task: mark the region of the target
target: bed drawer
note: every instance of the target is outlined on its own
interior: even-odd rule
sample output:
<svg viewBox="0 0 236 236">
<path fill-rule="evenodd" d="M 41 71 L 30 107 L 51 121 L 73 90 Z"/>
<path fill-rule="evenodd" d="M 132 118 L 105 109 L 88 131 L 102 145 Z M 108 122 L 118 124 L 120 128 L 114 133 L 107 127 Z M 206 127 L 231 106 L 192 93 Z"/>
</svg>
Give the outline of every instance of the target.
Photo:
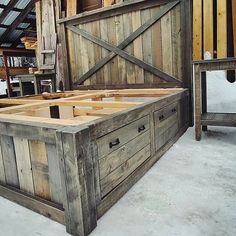
<svg viewBox="0 0 236 236">
<path fill-rule="evenodd" d="M 150 125 L 149 124 L 149 116 L 145 116 L 140 119 L 133 122 L 102 137 L 97 140 L 98 149 L 99 159 L 104 157 L 116 150 L 136 137 L 149 130 Z"/>
<path fill-rule="evenodd" d="M 174 103 L 154 113 L 155 125 L 155 138 L 156 150 L 158 150 L 164 145 L 173 137 L 175 136 L 178 131 L 179 127 L 178 116 L 178 107 L 179 109 L 178 103 Z"/>
</svg>

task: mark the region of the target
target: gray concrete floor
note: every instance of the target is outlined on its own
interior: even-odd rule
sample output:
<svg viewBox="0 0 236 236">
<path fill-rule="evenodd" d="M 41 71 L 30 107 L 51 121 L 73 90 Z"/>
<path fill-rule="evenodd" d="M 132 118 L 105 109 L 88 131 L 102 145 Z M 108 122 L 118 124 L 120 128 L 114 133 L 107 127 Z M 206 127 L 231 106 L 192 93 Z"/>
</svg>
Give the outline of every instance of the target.
<svg viewBox="0 0 236 236">
<path fill-rule="evenodd" d="M 98 221 L 98 226 L 90 236 L 128 236 L 132 235 L 139 236 L 200 236 L 204 235 L 211 236 L 236 236 L 236 230 L 236 129 L 218 128 L 213 128 L 208 133 L 204 134 L 201 142 L 195 142 L 193 128 L 190 128 L 186 133 L 138 183 L 110 210 Z M 65 227 L 0 197 L 0 236 L 32 236 L 36 235 L 51 236 L 66 236 Z"/>
</svg>

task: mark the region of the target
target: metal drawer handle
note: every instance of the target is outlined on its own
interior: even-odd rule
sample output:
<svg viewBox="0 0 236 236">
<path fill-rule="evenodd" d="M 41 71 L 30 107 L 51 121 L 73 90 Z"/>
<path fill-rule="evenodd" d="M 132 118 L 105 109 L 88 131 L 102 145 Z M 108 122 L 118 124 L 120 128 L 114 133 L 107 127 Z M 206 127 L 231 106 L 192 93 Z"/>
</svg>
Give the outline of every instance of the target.
<svg viewBox="0 0 236 236">
<path fill-rule="evenodd" d="M 176 108 L 173 108 L 172 111 L 173 113 L 176 112 Z"/>
<path fill-rule="evenodd" d="M 160 115 L 162 116 L 159 116 L 159 119 L 160 121 L 164 119 L 165 118 L 164 115 Z"/>
<path fill-rule="evenodd" d="M 145 125 L 143 125 L 139 127 L 138 130 L 139 133 L 145 130 L 146 129 Z"/>
<path fill-rule="evenodd" d="M 109 143 L 109 147 L 111 148 L 120 144 L 120 141 L 118 137 L 116 140 Z"/>
</svg>

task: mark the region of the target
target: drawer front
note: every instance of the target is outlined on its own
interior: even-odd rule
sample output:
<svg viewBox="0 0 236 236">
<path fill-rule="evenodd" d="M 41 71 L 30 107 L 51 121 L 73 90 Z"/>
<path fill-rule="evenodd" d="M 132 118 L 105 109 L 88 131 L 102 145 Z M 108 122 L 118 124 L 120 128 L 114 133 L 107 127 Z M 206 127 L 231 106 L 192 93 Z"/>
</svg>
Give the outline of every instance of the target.
<svg viewBox="0 0 236 236">
<path fill-rule="evenodd" d="M 136 153 L 130 158 L 118 167 L 108 175 L 100 181 L 101 189 L 101 196 L 103 197 L 106 195 L 122 182 L 124 180 L 134 171 L 146 160 L 150 157 L 151 153 L 151 149 L 150 144 L 149 144 Z"/>
<path fill-rule="evenodd" d="M 138 152 L 144 148 L 148 145 L 150 145 L 150 130 L 147 130 L 147 131 L 138 136 L 129 142 L 125 144 L 116 150 L 104 157 L 100 159 L 99 160 L 100 175 L 100 179 L 104 179 L 105 178 L 110 174 L 117 168 L 131 158 Z"/>
<path fill-rule="evenodd" d="M 129 124 L 106 135 L 102 137 L 97 140 L 99 158 L 102 158 L 106 156 L 116 150 L 136 137 L 149 130 L 150 125 L 149 122 L 149 116 L 146 116 Z"/>
<path fill-rule="evenodd" d="M 155 137 L 156 151 L 158 150 L 168 142 L 171 138 L 175 136 L 178 131 L 179 127 L 178 116 L 178 107 L 179 109 L 178 103 L 174 103 L 154 113 L 155 123 Z"/>
</svg>

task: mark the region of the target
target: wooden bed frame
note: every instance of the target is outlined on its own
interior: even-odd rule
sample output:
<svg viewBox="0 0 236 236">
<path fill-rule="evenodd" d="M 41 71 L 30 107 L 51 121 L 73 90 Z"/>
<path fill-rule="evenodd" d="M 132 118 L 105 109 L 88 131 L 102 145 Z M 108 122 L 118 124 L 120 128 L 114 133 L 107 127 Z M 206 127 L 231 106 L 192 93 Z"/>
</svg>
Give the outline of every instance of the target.
<svg viewBox="0 0 236 236">
<path fill-rule="evenodd" d="M 0 195 L 33 210 L 65 225 L 68 233 L 78 236 L 88 235 L 97 225 L 97 220 L 126 193 L 176 141 L 186 130 L 189 126 L 189 91 L 185 89 L 157 89 L 86 91 L 75 91 L 56 94 L 47 94 L 33 97 L 14 99 L 0 99 L 0 106 Z"/>
</svg>

